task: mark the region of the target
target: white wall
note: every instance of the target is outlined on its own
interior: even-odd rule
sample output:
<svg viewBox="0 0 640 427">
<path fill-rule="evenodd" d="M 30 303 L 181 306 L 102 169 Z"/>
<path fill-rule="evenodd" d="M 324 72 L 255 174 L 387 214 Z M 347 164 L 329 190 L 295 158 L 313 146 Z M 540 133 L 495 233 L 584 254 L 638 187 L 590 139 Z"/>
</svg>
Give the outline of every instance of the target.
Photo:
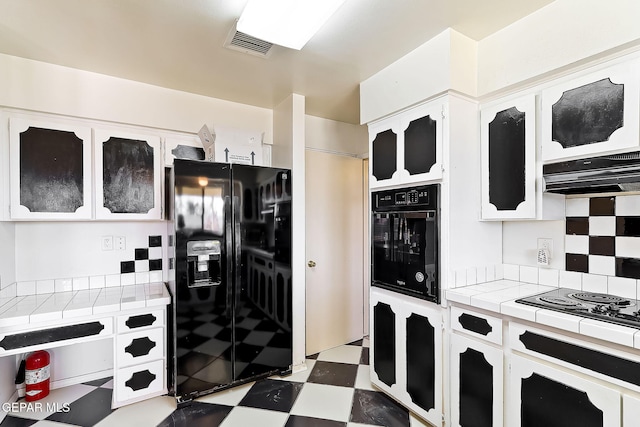
<svg viewBox="0 0 640 427">
<path fill-rule="evenodd" d="M 14 250 L 15 240 L 15 225 L 11 223 L 6 223 L 0 222 L 0 290 L 15 281 L 15 254 Z"/>
<path fill-rule="evenodd" d="M 475 97 L 477 76 L 476 70 L 477 52 L 476 42 L 450 28 L 443 32 L 369 78 L 360 83 L 360 111 L 361 123 L 367 123 L 403 109 L 451 89 L 470 95 Z"/>
<path fill-rule="evenodd" d="M 305 248 L 305 117 L 305 98 L 298 94 L 291 94 L 288 98 L 282 101 L 274 110 L 274 144 L 272 154 L 272 163 L 274 167 L 289 167 L 293 164 L 292 173 L 292 262 L 292 275 L 293 279 L 292 288 L 293 350 L 293 366 L 303 365 L 305 360 L 305 308 L 306 294 L 305 273 L 306 269 Z"/>
<path fill-rule="evenodd" d="M 17 366 L 16 357 L 12 356 L 6 357 L 0 357 L 0 371 L 3 379 L 0 383 L 0 404 L 11 401 L 11 397 L 16 393 L 16 388 L 13 379 L 15 378 L 17 371 Z M 0 411 L 0 423 L 6 414 L 2 411 Z M 3 380 L 9 377 L 9 381 Z"/>
<path fill-rule="evenodd" d="M 264 132 L 266 142 L 272 141 L 273 114 L 271 110 L 173 90 L 98 74 L 0 54 L 0 107 L 34 111 L 130 125 L 195 133 L 205 124 L 214 129 L 218 126 Z M 6 279 L 20 281 L 111 274 L 119 273 L 119 261 L 132 260 L 133 248 L 148 246 L 143 240 L 150 235 L 166 235 L 166 227 L 161 223 L 131 222 L 41 223 L 24 222 L 24 223 L 0 225 L 0 245 L 0 275 L 7 275 Z M 103 235 L 121 235 L 127 237 L 127 251 L 101 252 L 98 239 Z M 0 141 L 0 154 L 6 155 L 8 151 L 7 133 L 4 121 Z M 12 241 L 15 226 L 15 245 Z"/>
<path fill-rule="evenodd" d="M 478 45 L 478 94 L 483 95 L 569 66 L 578 64 L 589 58 L 608 51 L 613 51 L 640 45 L 640 26 L 637 21 L 640 16 L 640 3 L 636 0 L 556 0 L 545 7 L 480 41 Z"/>
<path fill-rule="evenodd" d="M 87 277 L 92 276 L 120 274 L 120 261 L 135 261 L 135 248 L 149 248 L 148 236 L 162 235 L 163 247 L 167 247 L 167 230 L 166 223 L 161 221 L 147 222 L 100 222 L 22 222 L 16 224 L 15 255 L 16 281 L 25 281 Z M 126 250 L 101 251 L 101 236 L 125 236 Z"/>
<path fill-rule="evenodd" d="M 451 288 L 455 285 L 448 282 L 448 273 L 454 270 L 498 264 L 502 262 L 501 248 L 502 244 L 502 223 L 480 221 L 480 156 L 478 107 L 477 102 L 451 94 L 449 98 L 448 126 L 444 133 L 444 164 L 443 191 L 441 203 L 442 213 L 441 218 L 443 242 L 443 268 L 441 279 L 444 287 Z"/>
<path fill-rule="evenodd" d="M 564 270 L 565 266 L 565 252 L 564 248 L 565 230 L 565 221 L 504 221 L 503 226 L 503 262 L 507 264 L 511 264 L 533 266 L 537 266 L 537 238 L 549 238 L 553 239 L 553 252 L 549 268 Z"/>
<path fill-rule="evenodd" d="M 305 118 L 305 146 L 309 148 L 331 152 L 363 156 L 368 154 L 368 134 L 367 127 L 363 125 L 355 125 L 308 115 Z"/>
<path fill-rule="evenodd" d="M 217 125 L 265 132 L 265 142 L 272 141 L 272 110 L 164 88 L 108 76 L 1 54 L 0 55 L 0 106 L 4 106 L 51 113 L 195 133 L 206 123 L 212 129 Z"/>
</svg>

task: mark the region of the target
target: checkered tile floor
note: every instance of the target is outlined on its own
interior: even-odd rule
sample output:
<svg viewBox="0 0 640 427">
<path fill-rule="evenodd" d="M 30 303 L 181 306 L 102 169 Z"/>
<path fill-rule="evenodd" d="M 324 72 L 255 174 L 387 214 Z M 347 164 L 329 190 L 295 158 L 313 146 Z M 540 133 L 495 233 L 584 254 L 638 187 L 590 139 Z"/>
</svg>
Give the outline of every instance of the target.
<svg viewBox="0 0 640 427">
<path fill-rule="evenodd" d="M 407 426 L 416 427 L 425 425 L 388 397 L 372 388 L 369 378 L 369 355 L 368 339 L 331 349 L 307 358 L 307 370 L 285 377 L 273 377 L 199 398 L 189 406 L 177 411 L 174 399 L 166 395 L 114 410 L 110 409 L 112 382 L 109 378 L 101 380 L 54 390 L 42 402 L 70 403 L 70 412 L 9 413 L 0 427 L 52 427 L 73 426 L 122 427 L 132 426 L 139 427 L 153 426 L 170 427 L 212 427 L 216 426 L 231 427 L 351 427 L 374 426 L 399 427 Z"/>
</svg>

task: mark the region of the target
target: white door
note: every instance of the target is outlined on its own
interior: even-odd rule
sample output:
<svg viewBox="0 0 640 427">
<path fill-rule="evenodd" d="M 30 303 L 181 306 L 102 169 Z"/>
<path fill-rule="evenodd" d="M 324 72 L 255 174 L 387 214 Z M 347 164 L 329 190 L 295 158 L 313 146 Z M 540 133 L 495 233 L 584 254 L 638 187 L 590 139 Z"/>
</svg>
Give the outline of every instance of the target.
<svg viewBox="0 0 640 427">
<path fill-rule="evenodd" d="M 364 250 L 363 163 L 361 159 L 310 150 L 306 150 L 306 254 L 307 258 L 306 279 L 306 355 L 313 354 L 360 339 L 363 335 L 364 292 L 363 263 Z"/>
</svg>

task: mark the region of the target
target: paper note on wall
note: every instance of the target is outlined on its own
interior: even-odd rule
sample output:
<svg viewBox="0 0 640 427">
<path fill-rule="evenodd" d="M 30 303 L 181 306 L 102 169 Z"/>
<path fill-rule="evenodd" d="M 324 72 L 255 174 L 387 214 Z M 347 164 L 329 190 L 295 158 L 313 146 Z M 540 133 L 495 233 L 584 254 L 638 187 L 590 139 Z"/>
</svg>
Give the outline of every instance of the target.
<svg viewBox="0 0 640 427">
<path fill-rule="evenodd" d="M 216 135 L 215 154 L 216 161 L 221 162 L 246 164 L 264 166 L 262 141 L 263 133 L 255 131 L 229 128 L 215 128 Z"/>
</svg>

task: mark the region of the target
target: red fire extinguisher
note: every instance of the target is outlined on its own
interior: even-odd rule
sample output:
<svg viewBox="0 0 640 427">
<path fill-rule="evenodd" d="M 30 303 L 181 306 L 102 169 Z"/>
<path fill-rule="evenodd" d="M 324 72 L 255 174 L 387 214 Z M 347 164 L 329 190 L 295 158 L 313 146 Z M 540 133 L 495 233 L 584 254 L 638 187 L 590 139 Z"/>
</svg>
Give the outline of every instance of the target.
<svg viewBox="0 0 640 427">
<path fill-rule="evenodd" d="M 26 359 L 25 372 L 26 396 L 26 402 L 36 401 L 45 397 L 49 394 L 50 388 L 50 354 L 46 351 L 42 350 L 31 353 Z"/>
</svg>

